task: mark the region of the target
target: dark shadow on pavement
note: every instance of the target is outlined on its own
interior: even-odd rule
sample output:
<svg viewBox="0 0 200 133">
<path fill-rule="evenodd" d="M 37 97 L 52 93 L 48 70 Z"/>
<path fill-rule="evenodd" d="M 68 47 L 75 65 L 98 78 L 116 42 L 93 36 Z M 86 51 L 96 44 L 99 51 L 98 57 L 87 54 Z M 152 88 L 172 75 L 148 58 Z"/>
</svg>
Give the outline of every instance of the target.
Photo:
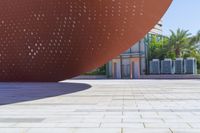
<svg viewBox="0 0 200 133">
<path fill-rule="evenodd" d="M 0 83 L 0 105 L 4 105 L 22 102 L 29 101 L 37 100 L 45 98 L 58 96 L 62 95 L 69 94 L 85 90 L 89 89 L 91 86 L 87 84 L 79 83 Z"/>
</svg>

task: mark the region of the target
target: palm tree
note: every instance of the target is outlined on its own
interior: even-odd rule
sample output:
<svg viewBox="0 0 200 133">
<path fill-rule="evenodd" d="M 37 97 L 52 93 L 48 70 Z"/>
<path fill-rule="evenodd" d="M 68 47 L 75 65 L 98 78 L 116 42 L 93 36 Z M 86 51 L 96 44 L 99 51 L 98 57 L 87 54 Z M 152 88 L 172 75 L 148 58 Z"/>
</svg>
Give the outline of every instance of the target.
<svg viewBox="0 0 200 133">
<path fill-rule="evenodd" d="M 193 44 L 199 44 L 200 42 L 200 31 L 198 31 L 196 35 L 192 37 L 191 38 L 190 43 Z"/>
<path fill-rule="evenodd" d="M 171 34 L 169 38 L 168 45 L 170 49 L 169 51 L 174 52 L 176 57 L 178 58 L 179 57 L 183 56 L 183 55 L 186 49 L 187 50 L 191 47 L 190 43 L 190 39 L 189 38 L 191 34 L 187 32 L 189 31 L 187 30 L 183 30 L 179 29 L 175 32 L 171 30 L 170 29 Z"/>
<path fill-rule="evenodd" d="M 182 55 L 184 58 L 189 57 L 198 57 L 199 60 L 200 52 L 200 43 L 199 45 L 200 41 L 200 30 L 196 35 L 189 38 L 189 42 L 187 47 L 183 50 L 183 55 Z"/>
</svg>

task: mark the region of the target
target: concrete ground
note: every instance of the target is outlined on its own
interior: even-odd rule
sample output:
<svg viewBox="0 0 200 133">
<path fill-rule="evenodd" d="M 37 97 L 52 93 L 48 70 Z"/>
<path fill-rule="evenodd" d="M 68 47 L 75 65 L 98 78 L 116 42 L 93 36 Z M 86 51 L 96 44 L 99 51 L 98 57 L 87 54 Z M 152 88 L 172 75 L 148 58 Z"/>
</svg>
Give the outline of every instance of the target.
<svg viewBox="0 0 200 133">
<path fill-rule="evenodd" d="M 117 80 L 69 80 L 62 83 L 0 83 L 0 133 L 200 133 L 200 80 Z"/>
</svg>

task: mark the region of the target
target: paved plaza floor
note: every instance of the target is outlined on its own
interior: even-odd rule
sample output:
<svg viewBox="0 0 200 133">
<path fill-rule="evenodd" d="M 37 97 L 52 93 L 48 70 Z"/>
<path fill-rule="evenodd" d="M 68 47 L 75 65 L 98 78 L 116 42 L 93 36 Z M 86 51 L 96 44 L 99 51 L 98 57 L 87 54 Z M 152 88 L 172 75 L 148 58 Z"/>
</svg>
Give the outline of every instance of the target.
<svg viewBox="0 0 200 133">
<path fill-rule="evenodd" d="M 200 133 L 200 80 L 68 80 L 62 83 L 0 83 L 0 133 Z"/>
</svg>

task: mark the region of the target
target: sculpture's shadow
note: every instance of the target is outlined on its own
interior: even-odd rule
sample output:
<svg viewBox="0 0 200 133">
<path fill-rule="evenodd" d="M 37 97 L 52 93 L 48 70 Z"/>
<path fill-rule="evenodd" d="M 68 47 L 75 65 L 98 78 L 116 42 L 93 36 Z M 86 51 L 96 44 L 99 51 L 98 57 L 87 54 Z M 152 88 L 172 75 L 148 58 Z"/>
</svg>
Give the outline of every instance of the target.
<svg viewBox="0 0 200 133">
<path fill-rule="evenodd" d="M 79 83 L 0 83 L 0 105 L 4 105 L 22 102 L 36 100 L 45 98 L 58 96 L 61 95 L 73 93 L 85 90 L 90 88 L 91 86 L 87 84 Z"/>
</svg>

